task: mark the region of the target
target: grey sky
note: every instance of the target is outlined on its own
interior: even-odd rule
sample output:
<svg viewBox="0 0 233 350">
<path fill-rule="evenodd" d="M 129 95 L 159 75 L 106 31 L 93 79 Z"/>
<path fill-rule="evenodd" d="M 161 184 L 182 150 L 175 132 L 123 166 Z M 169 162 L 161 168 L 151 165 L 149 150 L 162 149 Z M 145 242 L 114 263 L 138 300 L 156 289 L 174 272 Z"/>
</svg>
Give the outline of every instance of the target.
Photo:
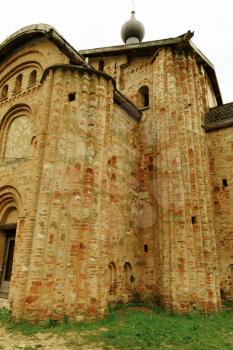
<svg viewBox="0 0 233 350">
<path fill-rule="evenodd" d="M 135 0 L 136 17 L 144 24 L 146 32 L 144 41 L 160 39 L 178 36 L 190 29 L 195 32 L 193 40 L 196 45 L 208 58 L 215 66 L 216 71 L 224 103 L 233 101 L 233 32 L 232 7 L 231 0 L 197 0 L 193 1 L 183 0 Z M 116 1 L 110 0 L 68 0 L 64 1 L 58 0 L 7 0 L 1 2 L 0 41 L 2 41 L 9 35 L 26 25 L 37 23 L 46 23 L 55 27 L 66 40 L 78 50 L 83 49 L 121 44 L 120 31 L 122 24 L 129 18 L 133 0 L 120 0 Z"/>
</svg>

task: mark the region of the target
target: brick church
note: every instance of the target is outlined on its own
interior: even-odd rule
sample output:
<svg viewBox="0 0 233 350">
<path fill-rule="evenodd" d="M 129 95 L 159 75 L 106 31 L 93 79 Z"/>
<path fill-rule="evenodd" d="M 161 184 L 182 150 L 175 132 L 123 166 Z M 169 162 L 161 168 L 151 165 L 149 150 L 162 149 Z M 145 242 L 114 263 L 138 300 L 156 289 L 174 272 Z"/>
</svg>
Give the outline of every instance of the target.
<svg viewBox="0 0 233 350">
<path fill-rule="evenodd" d="M 104 316 L 109 305 L 136 300 L 151 302 L 174 312 L 201 310 L 209 312 L 221 310 L 221 299 L 233 300 L 233 103 L 223 104 L 214 66 L 193 44 L 191 31 L 174 38 L 143 42 L 144 28 L 132 11 L 130 20 L 122 26 L 123 45 L 76 51 L 52 26 L 41 24 L 28 26 L 8 37 L 0 46 L 0 298 L 8 299 L 15 320 L 25 319 L 34 322 L 46 319 L 61 319 L 66 315 L 72 320 Z"/>
</svg>

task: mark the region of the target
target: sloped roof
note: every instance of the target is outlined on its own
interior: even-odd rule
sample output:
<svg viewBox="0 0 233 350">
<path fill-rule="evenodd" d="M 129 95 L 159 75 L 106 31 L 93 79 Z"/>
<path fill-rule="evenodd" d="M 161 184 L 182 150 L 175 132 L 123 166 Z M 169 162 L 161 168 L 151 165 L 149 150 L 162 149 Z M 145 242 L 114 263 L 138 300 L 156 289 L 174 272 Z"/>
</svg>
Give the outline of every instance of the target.
<svg viewBox="0 0 233 350">
<path fill-rule="evenodd" d="M 114 86 L 114 101 L 119 105 L 130 115 L 136 120 L 140 120 L 142 113 L 134 104 L 130 101 L 119 91 L 116 88 L 115 80 L 110 76 L 106 73 L 95 70 L 88 62 L 85 62 L 85 58 L 68 43 L 58 32 L 55 28 L 47 24 L 34 24 L 25 27 L 14 33 L 8 37 L 0 45 L 0 62 L 4 60 L 8 55 L 16 49 L 30 40 L 43 37 L 48 39 L 55 43 L 55 44 L 66 56 L 70 58 L 71 64 L 61 65 L 54 65 L 47 68 L 44 73 L 42 79 L 43 80 L 45 76 L 50 69 L 55 69 L 59 67 L 70 69 L 77 69 L 80 71 L 85 71 L 91 74 L 103 75 L 107 79 L 112 79 Z"/>
<path fill-rule="evenodd" d="M 69 44 L 59 33 L 55 28 L 47 24 L 34 24 L 25 27 L 14 33 L 5 39 L 0 45 L 0 60 L 2 61 L 13 51 L 28 41 L 35 38 L 45 37 L 55 43 L 60 50 L 69 57 L 72 62 L 76 64 L 82 64 L 84 61 L 84 57 Z"/>
<path fill-rule="evenodd" d="M 205 117 L 205 122 L 204 127 L 206 131 L 209 131 L 229 126 L 233 125 L 233 102 L 231 102 L 220 106 L 214 107 L 209 109 L 209 110 Z"/>
<path fill-rule="evenodd" d="M 218 104 L 221 105 L 223 104 L 220 90 L 216 75 L 214 66 L 207 58 L 195 45 L 190 39 L 194 36 L 194 32 L 189 31 L 177 37 L 145 42 L 134 44 L 122 45 L 107 47 L 97 48 L 84 50 L 80 50 L 80 52 L 83 56 L 91 58 L 94 57 L 105 57 L 121 55 L 126 55 L 130 57 L 141 56 L 151 56 L 153 60 L 157 53 L 160 48 L 167 46 L 172 46 L 179 50 L 188 49 L 186 48 L 193 50 L 197 55 L 198 62 L 203 65 L 208 75 L 212 85 Z"/>
</svg>

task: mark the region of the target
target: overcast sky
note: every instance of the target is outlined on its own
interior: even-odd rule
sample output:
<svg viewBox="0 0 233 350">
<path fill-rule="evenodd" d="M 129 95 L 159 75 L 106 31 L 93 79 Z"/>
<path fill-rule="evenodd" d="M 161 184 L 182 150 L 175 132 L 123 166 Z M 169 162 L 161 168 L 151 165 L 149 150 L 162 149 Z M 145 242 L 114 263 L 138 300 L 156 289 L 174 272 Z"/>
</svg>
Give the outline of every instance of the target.
<svg viewBox="0 0 233 350">
<path fill-rule="evenodd" d="M 192 1 L 186 0 L 135 0 L 136 17 L 144 24 L 146 33 L 144 41 L 161 39 L 178 36 L 189 30 L 195 32 L 193 40 L 197 47 L 205 54 L 215 67 L 224 103 L 233 101 L 233 4 L 232 0 L 196 0 Z M 0 43 L 9 35 L 26 25 L 38 23 L 46 23 L 54 26 L 67 41 L 78 50 L 83 49 L 123 44 L 121 43 L 120 30 L 123 23 L 129 18 L 133 0 L 62 0 L 1 0 Z"/>
</svg>

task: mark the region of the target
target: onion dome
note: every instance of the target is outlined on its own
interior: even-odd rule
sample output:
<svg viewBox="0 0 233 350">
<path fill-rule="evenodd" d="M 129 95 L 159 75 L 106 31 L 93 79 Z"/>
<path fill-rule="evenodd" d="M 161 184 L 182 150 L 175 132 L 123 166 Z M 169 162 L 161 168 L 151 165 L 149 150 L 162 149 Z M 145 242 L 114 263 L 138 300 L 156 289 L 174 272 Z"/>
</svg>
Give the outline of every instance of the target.
<svg viewBox="0 0 233 350">
<path fill-rule="evenodd" d="M 129 44 L 138 43 L 142 41 L 144 37 L 145 33 L 145 30 L 143 24 L 135 18 L 135 11 L 132 11 L 130 20 L 126 21 L 123 25 L 121 30 L 121 34 L 122 40 L 126 43 L 124 44 Z"/>
</svg>

